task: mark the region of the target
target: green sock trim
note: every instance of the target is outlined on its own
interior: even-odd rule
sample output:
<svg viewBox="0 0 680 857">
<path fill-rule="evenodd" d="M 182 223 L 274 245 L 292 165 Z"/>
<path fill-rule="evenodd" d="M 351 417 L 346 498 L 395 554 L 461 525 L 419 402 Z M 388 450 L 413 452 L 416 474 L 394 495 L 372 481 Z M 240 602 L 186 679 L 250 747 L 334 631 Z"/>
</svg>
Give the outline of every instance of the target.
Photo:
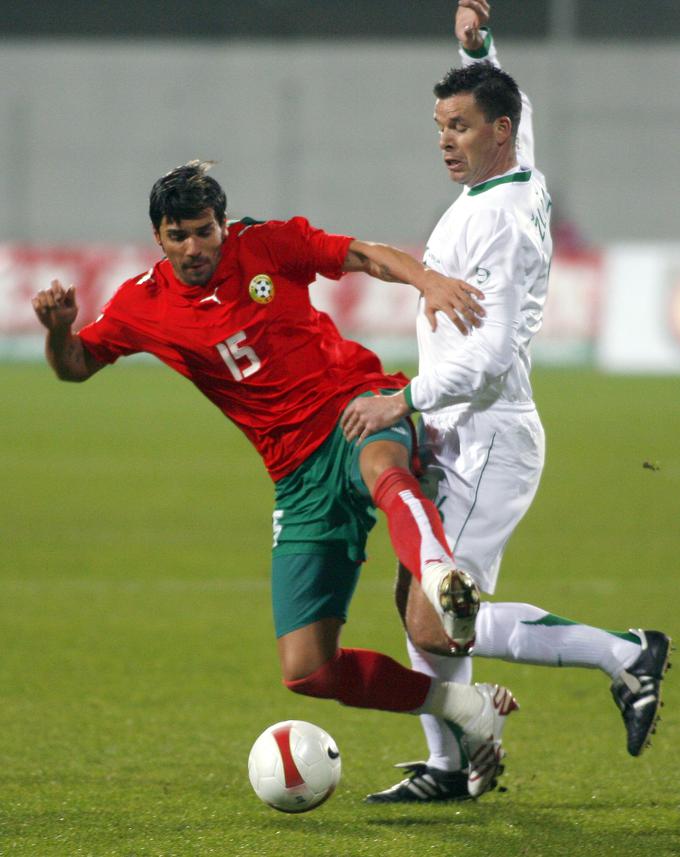
<svg viewBox="0 0 680 857">
<path fill-rule="evenodd" d="M 528 620 L 522 620 L 520 624 L 533 625 L 541 625 L 550 627 L 553 626 L 564 626 L 580 624 L 580 623 L 549 613 L 537 620 L 530 621 Z"/>
<path fill-rule="evenodd" d="M 540 619 L 532 621 L 522 620 L 521 624 L 538 626 L 539 625 L 548 627 L 557 626 L 564 626 L 584 624 L 549 613 Z M 607 629 L 598 629 L 614 636 L 637 645 L 641 645 L 641 641 L 639 637 L 632 632 L 625 632 Z"/>
<path fill-rule="evenodd" d="M 461 758 L 461 769 L 465 768 L 469 765 L 469 760 L 463 746 L 462 739 L 464 732 L 458 725 L 450 721 L 444 721 L 456 740 L 459 750 Z"/>
</svg>

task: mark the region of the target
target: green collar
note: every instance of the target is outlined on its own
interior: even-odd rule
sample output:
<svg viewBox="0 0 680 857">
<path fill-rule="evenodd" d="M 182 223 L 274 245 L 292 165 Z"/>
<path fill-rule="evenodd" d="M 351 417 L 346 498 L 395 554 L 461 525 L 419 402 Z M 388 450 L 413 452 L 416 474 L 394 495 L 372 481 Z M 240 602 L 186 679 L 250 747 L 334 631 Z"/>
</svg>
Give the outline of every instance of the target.
<svg viewBox="0 0 680 857">
<path fill-rule="evenodd" d="M 468 195 L 471 196 L 478 195 L 500 184 L 511 183 L 528 182 L 532 174 L 532 170 L 527 170 L 521 172 L 515 173 L 490 180 L 474 186 L 469 190 Z"/>
</svg>

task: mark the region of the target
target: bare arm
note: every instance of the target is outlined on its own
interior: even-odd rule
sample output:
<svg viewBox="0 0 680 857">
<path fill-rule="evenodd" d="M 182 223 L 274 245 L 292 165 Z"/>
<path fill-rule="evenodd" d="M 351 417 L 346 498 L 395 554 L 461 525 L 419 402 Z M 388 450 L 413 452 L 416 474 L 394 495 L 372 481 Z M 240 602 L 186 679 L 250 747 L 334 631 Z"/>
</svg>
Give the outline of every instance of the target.
<svg viewBox="0 0 680 857">
<path fill-rule="evenodd" d="M 459 0 L 455 18 L 455 30 L 456 36 L 463 47 L 469 51 L 477 50 L 482 47 L 484 40 L 484 34 L 480 32 L 480 27 L 487 26 L 490 16 L 490 6 L 488 0 Z"/>
<path fill-rule="evenodd" d="M 31 301 L 37 317 L 47 330 L 45 350 L 48 363 L 61 380 L 78 382 L 86 380 L 105 366 L 95 359 L 84 347 L 80 338 L 72 333 L 71 328 L 78 314 L 78 308 L 75 297 L 75 288 L 72 286 L 66 291 L 58 280 L 53 280 L 49 289 L 40 291 Z"/>
<path fill-rule="evenodd" d="M 461 280 L 446 277 L 424 265 L 408 254 L 389 245 L 353 240 L 350 245 L 342 270 L 348 272 L 362 271 L 383 281 L 411 284 L 425 297 L 425 312 L 433 330 L 436 329 L 436 311 L 443 311 L 463 334 L 467 334 L 469 327 L 479 327 L 485 312 L 475 299 L 483 299 L 483 292 Z"/>
</svg>

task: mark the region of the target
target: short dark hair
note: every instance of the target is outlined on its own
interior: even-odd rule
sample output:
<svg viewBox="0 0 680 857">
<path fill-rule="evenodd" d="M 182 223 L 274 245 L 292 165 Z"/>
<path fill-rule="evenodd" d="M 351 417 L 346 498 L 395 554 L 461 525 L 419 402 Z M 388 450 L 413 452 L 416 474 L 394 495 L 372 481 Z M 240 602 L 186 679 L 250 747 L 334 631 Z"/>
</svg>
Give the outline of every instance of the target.
<svg viewBox="0 0 680 857">
<path fill-rule="evenodd" d="M 184 219 L 196 219 L 205 209 L 212 209 L 217 220 L 221 225 L 225 219 L 227 202 L 225 192 L 216 180 L 206 174 L 214 162 L 193 160 L 172 170 L 155 182 L 150 192 L 149 215 L 154 227 L 158 230 L 164 217 L 171 222 L 178 222 Z"/>
<path fill-rule="evenodd" d="M 445 99 L 461 93 L 472 93 L 476 103 L 483 113 L 487 122 L 492 122 L 499 117 L 506 116 L 511 120 L 513 137 L 516 136 L 522 109 L 521 96 L 518 86 L 512 77 L 486 60 L 467 67 L 450 69 L 442 79 L 435 84 L 433 91 L 437 99 Z"/>
</svg>

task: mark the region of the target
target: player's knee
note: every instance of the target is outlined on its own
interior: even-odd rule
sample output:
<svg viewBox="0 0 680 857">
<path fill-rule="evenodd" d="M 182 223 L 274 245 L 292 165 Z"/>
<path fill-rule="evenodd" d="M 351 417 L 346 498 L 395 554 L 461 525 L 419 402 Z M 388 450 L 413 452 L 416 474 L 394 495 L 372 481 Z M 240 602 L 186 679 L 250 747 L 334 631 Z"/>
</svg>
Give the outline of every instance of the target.
<svg viewBox="0 0 680 857">
<path fill-rule="evenodd" d="M 292 692 L 307 696 L 330 699 L 337 698 L 337 666 L 338 654 L 311 673 L 297 677 L 283 677 L 283 683 Z"/>
<path fill-rule="evenodd" d="M 383 475 L 396 469 L 397 473 L 393 474 L 395 478 L 399 478 L 401 470 L 410 475 L 408 450 L 403 445 L 390 441 L 376 441 L 363 448 L 359 457 L 361 476 L 375 500 L 375 487 Z"/>
</svg>

